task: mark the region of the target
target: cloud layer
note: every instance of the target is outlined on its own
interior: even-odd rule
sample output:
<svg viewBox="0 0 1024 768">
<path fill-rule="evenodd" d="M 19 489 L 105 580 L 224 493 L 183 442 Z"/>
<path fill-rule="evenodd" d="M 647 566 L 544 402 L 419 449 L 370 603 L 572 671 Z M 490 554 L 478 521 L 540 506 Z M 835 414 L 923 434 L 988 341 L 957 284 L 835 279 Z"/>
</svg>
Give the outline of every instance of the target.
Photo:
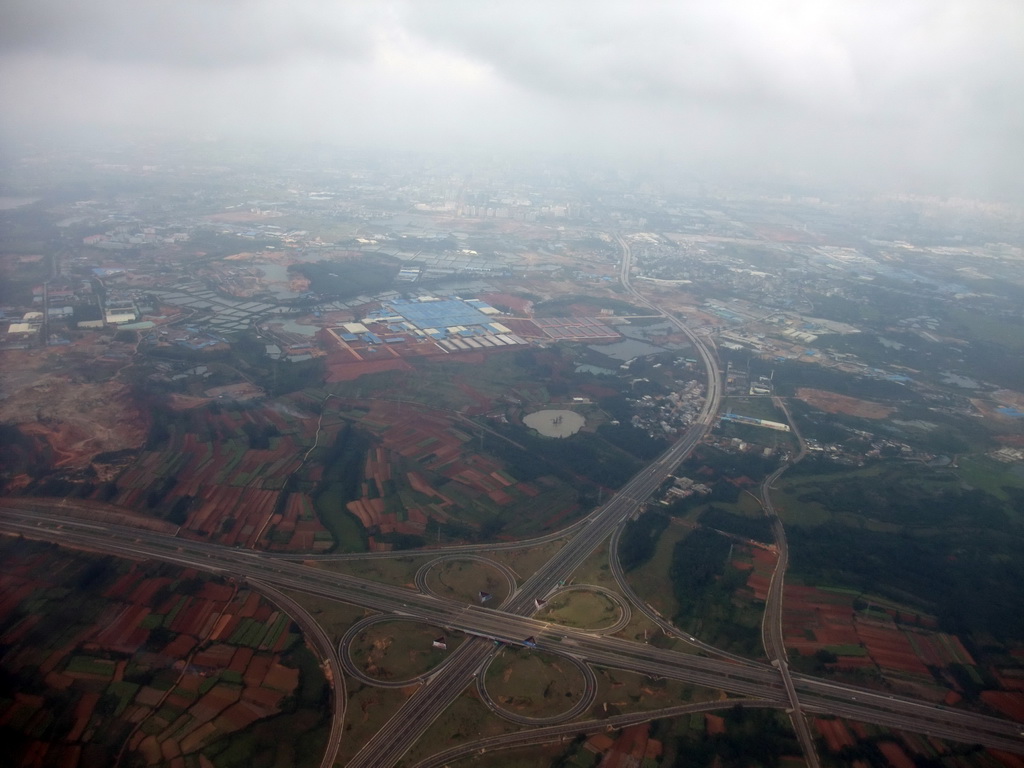
<svg viewBox="0 0 1024 768">
<path fill-rule="evenodd" d="M 1024 163 L 1024 5 L 1003 0 L 897 0 L 851 3 L 846 0 L 679 2 L 463 2 L 459 0 L 388 3 L 284 0 L 7 0 L 0 35 L 0 92 L 9 124 L 26 128 L 47 125 L 137 129 L 402 148 L 539 149 L 643 162 L 657 158 L 730 171 L 856 181 L 907 187 L 930 185 L 1014 194 Z"/>
</svg>

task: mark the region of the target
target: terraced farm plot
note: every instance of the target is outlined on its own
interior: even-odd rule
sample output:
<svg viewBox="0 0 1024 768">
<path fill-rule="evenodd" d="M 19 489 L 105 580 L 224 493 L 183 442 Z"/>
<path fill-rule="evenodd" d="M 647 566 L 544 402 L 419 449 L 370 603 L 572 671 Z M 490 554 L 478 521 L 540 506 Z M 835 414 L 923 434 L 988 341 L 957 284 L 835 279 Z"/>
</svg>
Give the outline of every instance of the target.
<svg viewBox="0 0 1024 768">
<path fill-rule="evenodd" d="M 285 487 L 289 480 L 300 471 L 307 449 L 312 446 L 318 423 L 293 407 L 255 405 L 239 409 L 205 407 L 161 416 L 168 423 L 162 426 L 164 441 L 140 454 L 137 460 L 116 478 L 116 491 L 109 501 L 131 510 L 148 510 L 179 525 L 193 534 L 229 546 L 257 547 L 282 551 L 324 551 L 334 544 L 316 515 L 309 495 L 301 489 Z"/>
<path fill-rule="evenodd" d="M 821 737 L 826 757 L 838 762 L 850 754 L 861 754 L 888 765 L 907 768 L 925 762 L 932 762 L 945 765 L 984 766 L 996 765 L 1015 766 L 1021 762 L 1018 756 L 991 750 L 981 750 L 973 745 L 944 741 L 938 738 L 904 731 L 898 731 L 843 718 L 814 717 L 811 721 L 813 728 Z"/>
<path fill-rule="evenodd" d="M 549 475 L 526 482 L 517 478 L 501 461 L 481 452 L 478 426 L 453 417 L 450 413 L 407 403 L 356 400 L 345 402 L 346 414 L 352 415 L 359 426 L 373 434 L 378 442 L 367 451 L 354 496 L 344 506 L 368 535 L 371 549 L 382 550 L 422 546 L 436 530 L 447 541 L 471 538 L 494 538 L 497 534 L 528 535 L 559 520 L 573 517 L 579 510 L 578 494 L 572 486 Z"/>
<path fill-rule="evenodd" d="M 932 670 L 946 669 L 952 666 L 972 671 L 980 682 L 975 659 L 956 636 L 938 631 L 936 618 L 881 598 L 864 595 L 855 590 L 836 590 L 791 584 L 786 586 L 783 617 L 787 648 L 808 656 L 823 650 L 836 658 L 828 664 L 831 670 L 847 673 L 860 670 L 880 673 L 895 683 L 914 681 L 918 684 L 933 685 L 937 682 Z"/>
<path fill-rule="evenodd" d="M 6 568 L 0 582 L 6 598 L 0 606 L 0 642 L 7 649 L 0 663 L 8 679 L 24 681 L 20 691 L 0 702 L 0 716 L 7 725 L 6 750 L 13 765 L 32 755 L 46 756 L 46 762 L 74 767 L 115 763 L 122 749 L 126 759 L 154 765 L 171 753 L 199 765 L 200 756 L 217 764 L 219 755 L 231 751 L 246 759 L 274 743 L 279 755 L 301 756 L 323 749 L 322 704 L 326 683 L 316 658 L 305 648 L 290 619 L 251 589 L 204 577 L 193 571 L 55 550 L 44 545 L 5 539 L 0 544 Z"/>
</svg>

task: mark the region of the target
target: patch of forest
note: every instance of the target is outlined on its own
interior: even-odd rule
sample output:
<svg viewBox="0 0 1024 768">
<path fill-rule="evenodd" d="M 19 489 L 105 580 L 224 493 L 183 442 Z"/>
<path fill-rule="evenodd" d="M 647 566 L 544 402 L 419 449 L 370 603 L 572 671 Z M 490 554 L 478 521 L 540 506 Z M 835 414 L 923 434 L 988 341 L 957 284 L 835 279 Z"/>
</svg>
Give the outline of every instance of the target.
<svg viewBox="0 0 1024 768">
<path fill-rule="evenodd" d="M 962 634 L 985 632 L 1002 641 L 1024 639 L 1024 616 L 1019 609 L 1024 602 L 1024 530 L 1015 511 L 1020 499 L 1013 493 L 1007 502 L 980 488 L 967 486 L 952 472 L 896 463 L 867 471 L 833 472 L 789 487 L 799 504 L 817 504 L 836 516 L 824 524 L 815 526 L 787 523 L 792 571 L 809 581 L 853 587 L 924 606 L 937 615 L 945 631 Z"/>
<path fill-rule="evenodd" d="M 734 593 L 746 583 L 748 573 L 731 566 L 728 561 L 733 544 L 725 537 L 707 528 L 699 528 L 675 544 L 670 571 L 672 589 L 678 608 L 673 622 L 678 626 L 685 627 L 716 645 L 732 651 L 754 656 L 760 655 L 760 633 L 759 624 L 742 615 L 744 610 L 734 599 Z"/>
<path fill-rule="evenodd" d="M 871 472 L 830 473 L 819 480 L 807 479 L 794 488 L 798 502 L 819 504 L 834 512 L 858 515 L 885 523 L 920 529 L 953 528 L 973 529 L 986 528 L 1009 532 L 1024 533 L 1014 522 L 1004 502 L 984 490 L 964 486 L 952 472 L 927 469 L 918 465 L 892 464 Z"/>
<path fill-rule="evenodd" d="M 773 542 L 773 538 L 771 523 L 767 517 L 748 517 L 731 513 L 721 508 L 711 505 L 700 514 L 699 522 L 704 526 L 747 539 L 769 544 Z"/>
<path fill-rule="evenodd" d="M 530 430 L 495 423 L 491 428 L 523 446 L 524 450 L 504 441 L 492 441 L 487 451 L 506 462 L 512 475 L 521 480 L 529 481 L 545 475 L 554 475 L 571 484 L 577 475 L 603 487 L 619 488 L 642 467 L 641 463 L 597 434 L 580 432 L 567 438 L 546 438 L 535 434 Z"/>
<path fill-rule="evenodd" d="M 783 763 L 783 756 L 800 754 L 800 747 L 790 727 L 785 723 L 781 714 L 769 709 L 752 709 L 737 705 L 729 709 L 715 713 L 724 720 L 725 733 L 708 733 L 703 714 L 687 719 L 655 721 L 652 736 L 662 741 L 665 750 L 662 764 L 725 768 L 776 768 Z M 683 722 L 690 726 L 679 728 Z"/>
<path fill-rule="evenodd" d="M 636 519 L 627 523 L 620 538 L 617 553 L 622 568 L 628 572 L 647 562 L 654 554 L 657 546 L 658 540 L 669 524 L 670 518 L 666 515 L 656 510 L 649 510 Z"/>
<path fill-rule="evenodd" d="M 895 534 L 830 523 L 815 527 L 789 526 L 787 530 L 791 569 L 807 581 L 847 586 L 922 606 L 937 615 L 943 630 L 956 634 L 986 633 L 1003 642 L 1024 640 L 1024 615 L 1019 608 L 1024 602 L 1024 562 L 1019 554 L 1024 540 L 995 531 L 965 531 L 914 535 L 909 533 Z"/>
<path fill-rule="evenodd" d="M 363 469 L 366 454 L 371 446 L 371 435 L 346 422 L 330 445 L 318 458 L 323 468 L 322 478 L 312 493 L 315 508 L 322 523 L 330 531 L 335 542 L 335 548 L 341 551 L 365 550 L 367 533 L 346 507 L 347 503 L 361 497 L 360 484 L 363 478 Z"/>
</svg>

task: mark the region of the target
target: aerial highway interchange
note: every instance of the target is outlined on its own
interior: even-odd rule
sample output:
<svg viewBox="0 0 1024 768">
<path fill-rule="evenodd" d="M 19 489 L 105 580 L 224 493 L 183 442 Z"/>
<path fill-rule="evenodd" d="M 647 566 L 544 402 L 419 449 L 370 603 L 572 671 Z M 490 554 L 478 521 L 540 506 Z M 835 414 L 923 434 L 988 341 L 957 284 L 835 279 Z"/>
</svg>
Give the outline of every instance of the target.
<svg viewBox="0 0 1024 768">
<path fill-rule="evenodd" d="M 786 564 L 784 531 L 772 509 L 768 490 L 785 466 L 769 477 L 762 488 L 762 502 L 775 530 L 780 557 L 765 610 L 764 643 L 771 665 L 720 652 L 677 630 L 638 598 L 628 585 L 614 552 L 622 527 L 702 439 L 713 423 L 722 398 L 722 378 L 712 349 L 673 317 L 664 315 L 688 335 L 707 371 L 706 399 L 702 412 L 682 437 L 583 521 L 536 541 L 564 541 L 559 550 L 511 593 L 500 607 L 460 603 L 424 592 L 321 569 L 277 555 L 225 547 L 135 527 L 88 519 L 70 507 L 45 510 L 10 504 L 0 508 L 0 531 L 129 558 L 150 558 L 250 581 L 295 617 L 324 659 L 334 681 L 334 720 L 322 767 L 333 765 L 341 739 L 345 697 L 340 655 L 310 615 L 279 590 L 286 589 L 345 602 L 394 617 L 420 621 L 471 636 L 439 667 L 418 679 L 418 688 L 347 765 L 380 768 L 395 765 L 430 725 L 483 671 L 497 650 L 494 642 L 520 644 L 529 637 L 539 650 L 571 658 L 577 664 L 630 670 L 716 689 L 741 697 L 714 703 L 721 708 L 742 700 L 745 705 L 788 709 L 809 766 L 819 765 L 804 713 L 833 715 L 1024 754 L 1024 733 L 1018 723 L 789 672 L 781 629 L 782 580 Z M 703 654 L 686 654 L 596 632 L 575 630 L 533 618 L 539 604 L 559 589 L 591 554 L 611 536 L 609 558 L 612 572 L 626 600 L 665 630 L 696 646 Z M 425 766 L 486 749 L 557 740 L 586 730 L 709 709 L 707 702 L 597 722 L 547 722 L 529 731 L 468 743 L 420 764 Z M 619 280 L 635 300 L 661 311 L 632 288 L 629 281 L 631 256 L 628 244 L 618 237 L 623 253 Z M 439 558 L 454 552 L 474 552 L 479 558 L 489 547 L 451 547 L 437 552 Z M 532 542 L 493 547 L 522 547 Z"/>
<path fill-rule="evenodd" d="M 422 720 L 432 721 L 441 711 L 428 708 L 456 696 L 472 681 L 479 665 L 495 650 L 490 638 L 516 644 L 533 635 L 540 650 L 576 657 L 594 665 L 625 669 L 717 688 L 762 701 L 767 706 L 780 707 L 789 704 L 776 669 L 766 664 L 681 653 L 596 633 L 573 630 L 501 609 L 459 603 L 397 587 L 242 550 L 182 539 L 137 528 L 84 521 L 67 513 L 42 514 L 35 510 L 0 509 L 0 522 L 6 532 L 55 541 L 69 546 L 136 558 L 151 558 L 251 580 L 256 583 L 327 597 L 401 617 L 415 619 L 480 637 L 479 641 L 463 643 L 403 707 L 413 709 L 392 719 L 396 731 L 406 732 Z M 1018 752 L 1024 751 L 1019 724 L 977 714 L 935 706 L 900 697 L 801 675 L 792 675 L 804 711 L 833 714 Z M 449 670 L 460 656 L 468 657 L 456 676 Z M 421 706 L 409 707 L 423 692 L 432 693 Z"/>
</svg>

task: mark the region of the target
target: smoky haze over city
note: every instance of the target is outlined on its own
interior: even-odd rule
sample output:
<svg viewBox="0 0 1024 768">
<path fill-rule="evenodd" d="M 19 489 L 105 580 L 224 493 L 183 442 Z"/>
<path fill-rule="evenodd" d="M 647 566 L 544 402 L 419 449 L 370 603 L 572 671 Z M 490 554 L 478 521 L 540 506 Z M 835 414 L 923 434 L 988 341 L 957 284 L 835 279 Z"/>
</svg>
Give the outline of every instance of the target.
<svg viewBox="0 0 1024 768">
<path fill-rule="evenodd" d="M 1024 768 L 1024 4 L 1015 0 L 571 1 L 2 0 L 0 33 L 0 761 L 25 768 Z"/>
<path fill-rule="evenodd" d="M 558 153 L 645 168 L 675 164 L 711 176 L 992 197 L 1019 197 L 1024 147 L 1024 45 L 1024 6 L 1006 0 L 760 2 L 421 2 L 341 3 L 311 0 L 209 2 L 15 0 L 5 3 L 0 58 L 0 90 L 7 132 L 22 137 L 54 132 L 254 140 L 390 150 L 451 150 Z"/>
</svg>

